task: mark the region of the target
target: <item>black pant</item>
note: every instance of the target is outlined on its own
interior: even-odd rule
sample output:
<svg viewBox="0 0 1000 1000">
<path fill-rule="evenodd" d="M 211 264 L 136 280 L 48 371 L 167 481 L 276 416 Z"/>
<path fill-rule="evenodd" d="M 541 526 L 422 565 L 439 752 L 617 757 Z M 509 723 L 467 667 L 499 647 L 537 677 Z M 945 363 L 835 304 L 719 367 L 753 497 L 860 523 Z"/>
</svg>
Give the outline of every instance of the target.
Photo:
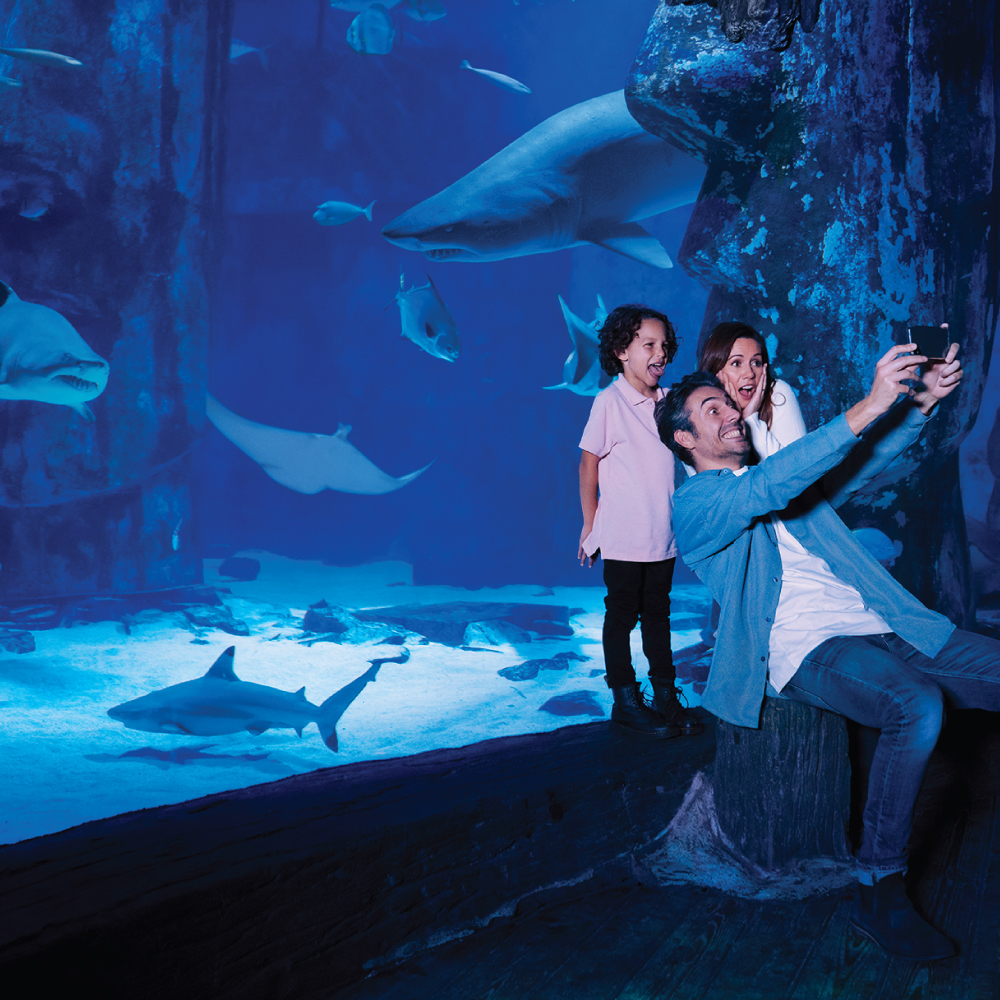
<svg viewBox="0 0 1000 1000">
<path fill-rule="evenodd" d="M 649 676 L 673 681 L 675 677 L 670 641 L 670 592 L 675 559 L 652 562 L 633 562 L 603 559 L 603 574 L 608 593 L 605 599 L 606 610 L 602 638 L 608 686 L 619 687 L 633 683 L 637 680 L 631 659 L 630 634 L 637 622 L 641 622 L 642 648 L 649 662 Z"/>
</svg>

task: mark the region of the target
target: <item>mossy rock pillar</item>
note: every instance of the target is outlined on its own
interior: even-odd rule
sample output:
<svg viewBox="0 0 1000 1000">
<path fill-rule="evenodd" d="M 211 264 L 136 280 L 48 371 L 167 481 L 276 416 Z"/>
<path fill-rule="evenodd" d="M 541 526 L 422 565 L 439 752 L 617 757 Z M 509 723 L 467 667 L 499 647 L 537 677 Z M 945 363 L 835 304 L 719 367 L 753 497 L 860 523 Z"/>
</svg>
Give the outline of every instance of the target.
<svg viewBox="0 0 1000 1000">
<path fill-rule="evenodd" d="M 713 784 L 715 806 L 721 830 L 743 857 L 765 870 L 776 870 L 792 860 L 821 857 L 843 860 L 852 856 L 846 835 L 850 816 L 850 770 L 846 721 L 842 716 L 785 699 L 766 699 L 759 730 L 718 722 L 717 747 Z"/>
<path fill-rule="evenodd" d="M 5 45 L 49 49 L 82 60 L 83 66 L 54 66 L 3 57 L 2 72 L 21 83 L 5 90 L 0 132 L 0 277 L 24 300 L 53 308 L 69 320 L 89 346 L 111 365 L 106 390 L 91 402 L 92 422 L 68 406 L 30 400 L 0 400 L 0 603 L 23 598 L 167 588 L 201 581 L 201 565 L 191 501 L 191 450 L 204 426 L 207 343 L 213 284 L 221 246 L 225 91 L 234 0 L 105 0 L 99 3 L 67 3 L 62 0 L 16 0 L 7 6 Z"/>
</svg>

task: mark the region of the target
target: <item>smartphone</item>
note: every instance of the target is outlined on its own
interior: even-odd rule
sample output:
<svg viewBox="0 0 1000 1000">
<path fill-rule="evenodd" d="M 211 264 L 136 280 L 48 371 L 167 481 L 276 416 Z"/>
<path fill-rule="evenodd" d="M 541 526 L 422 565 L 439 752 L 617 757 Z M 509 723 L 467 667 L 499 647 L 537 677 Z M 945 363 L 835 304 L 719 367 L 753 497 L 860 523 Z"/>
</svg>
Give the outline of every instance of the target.
<svg viewBox="0 0 1000 1000">
<path fill-rule="evenodd" d="M 910 342 L 917 344 L 917 353 L 926 357 L 931 360 L 941 360 L 945 358 L 950 344 L 949 329 L 937 326 L 920 325 L 909 327 L 908 333 Z"/>
</svg>

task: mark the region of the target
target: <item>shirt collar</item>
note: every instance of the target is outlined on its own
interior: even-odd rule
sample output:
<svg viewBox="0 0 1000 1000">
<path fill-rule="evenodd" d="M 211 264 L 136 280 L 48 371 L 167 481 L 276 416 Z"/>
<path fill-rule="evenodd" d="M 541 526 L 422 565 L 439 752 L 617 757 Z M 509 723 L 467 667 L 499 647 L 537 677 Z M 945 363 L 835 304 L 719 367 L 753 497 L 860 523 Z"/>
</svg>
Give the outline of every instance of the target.
<svg viewBox="0 0 1000 1000">
<path fill-rule="evenodd" d="M 645 396 L 633 387 L 626 379 L 623 374 L 618 374 L 615 379 L 614 383 L 618 390 L 631 405 L 636 406 L 650 398 Z M 657 393 L 654 402 L 664 398 L 667 391 L 661 386 L 657 386 Z"/>
</svg>

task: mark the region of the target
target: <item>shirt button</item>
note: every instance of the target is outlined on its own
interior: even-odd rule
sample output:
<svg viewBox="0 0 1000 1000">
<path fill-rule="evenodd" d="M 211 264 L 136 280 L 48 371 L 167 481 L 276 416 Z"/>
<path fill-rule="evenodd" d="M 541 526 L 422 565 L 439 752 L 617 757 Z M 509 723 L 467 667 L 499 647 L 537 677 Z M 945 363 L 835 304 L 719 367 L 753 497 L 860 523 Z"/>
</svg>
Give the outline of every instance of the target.
<svg viewBox="0 0 1000 1000">
<path fill-rule="evenodd" d="M 777 583 L 779 582 L 779 578 L 773 578 L 773 582 Z"/>
<path fill-rule="evenodd" d="M 766 616 L 765 621 L 769 623 L 771 622 L 771 618 Z"/>
<path fill-rule="evenodd" d="M 764 662 L 766 658 L 763 656 L 761 656 L 761 661 Z"/>
</svg>

